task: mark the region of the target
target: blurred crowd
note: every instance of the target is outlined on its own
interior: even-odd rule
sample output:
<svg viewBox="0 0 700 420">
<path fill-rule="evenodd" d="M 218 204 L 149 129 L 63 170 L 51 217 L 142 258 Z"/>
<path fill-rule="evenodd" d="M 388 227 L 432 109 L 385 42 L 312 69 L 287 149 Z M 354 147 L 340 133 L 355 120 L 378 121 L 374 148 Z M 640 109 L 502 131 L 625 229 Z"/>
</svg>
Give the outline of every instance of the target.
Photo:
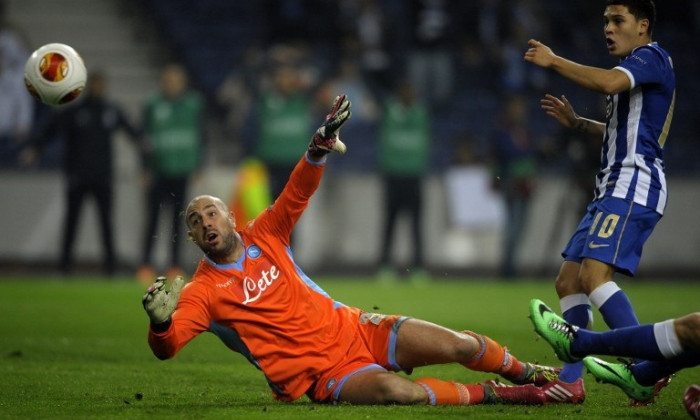
<svg viewBox="0 0 700 420">
<path fill-rule="evenodd" d="M 522 59 L 528 38 L 542 39 L 564 57 L 608 68 L 615 64 L 605 53 L 600 3 L 583 0 L 546 4 L 532 0 L 481 0 L 471 1 L 441 0 L 351 0 L 340 2 L 324 0 L 270 0 L 233 2 L 222 0 L 148 0 L 131 4 L 151 20 L 174 59 L 182 62 L 191 77 L 192 85 L 204 95 L 213 144 L 234 152 L 213 157 L 229 159 L 226 163 L 237 163 L 249 156 L 264 152 L 257 143 L 270 127 L 263 124 L 265 106 L 271 107 L 270 98 L 293 100 L 308 111 L 304 121 L 315 122 L 336 93 L 345 91 L 354 102 L 355 116 L 350 130 L 354 152 L 339 164 L 339 170 L 377 170 L 376 146 L 382 111 L 401 83 L 409 82 L 416 91 L 418 100 L 430 108 L 433 149 L 471 150 L 471 157 L 482 161 L 488 158 L 488 144 L 507 98 L 516 94 L 524 96 L 536 148 L 558 158 L 544 161 L 545 167 L 553 170 L 569 168 L 571 163 L 560 158 L 567 153 L 558 128 L 539 111 L 539 97 L 546 92 L 563 93 L 589 115 L 602 115 L 602 98 L 589 94 L 535 66 L 527 66 Z M 674 56 L 680 88 L 689 95 L 679 94 L 667 159 L 670 174 L 697 173 L 700 167 L 682 157 L 696 151 L 694 110 L 689 99 L 700 86 L 694 77 L 700 66 L 691 41 L 700 37 L 700 4 L 690 0 L 658 3 L 659 24 L 654 37 Z M 3 165 L 12 166 L 19 143 L 25 140 L 33 117 L 29 106 L 12 108 L 19 116 L 7 119 L 2 135 L 14 137 L 13 142 L 3 140 L 0 155 Z M 6 63 L 15 70 L 3 72 L 3 80 L 14 78 L 16 88 L 23 61 L 9 55 L 24 56 L 27 48 L 3 48 Z M 450 164 L 459 164 L 460 155 L 437 153 L 430 157 L 429 170 L 438 171 Z M 2 42 L 12 35 L 3 35 Z"/>
<path fill-rule="evenodd" d="M 528 38 L 544 39 L 554 50 L 571 59 L 608 68 L 616 64 L 606 54 L 602 29 L 602 3 L 578 0 L 548 4 L 531 0 L 481 0 L 469 2 L 444 0 L 357 0 L 338 2 L 319 0 L 273 0 L 242 2 L 207 0 L 199 2 L 148 0 L 146 8 L 172 47 L 192 71 L 194 82 L 210 100 L 212 115 L 222 126 L 221 137 L 242 156 L 250 154 L 256 135 L 257 104 L 268 91 L 279 90 L 276 80 L 279 72 L 286 72 L 288 94 L 306 95 L 311 111 L 318 113 L 339 89 L 347 91 L 355 102 L 358 137 L 353 137 L 354 153 L 342 163 L 345 169 L 374 170 L 378 167 L 372 159 L 380 112 L 397 85 L 408 80 L 417 90 L 419 100 L 429 106 L 434 120 L 432 131 L 436 148 L 461 148 L 460 142 L 470 139 L 479 159 L 484 159 L 494 122 L 507 97 L 515 93 L 525 95 L 528 108 L 535 111 L 544 92 L 562 92 L 590 115 L 602 115 L 602 98 L 579 89 L 534 66 L 527 66 L 522 59 Z M 671 2 L 656 2 L 660 19 L 654 38 L 670 51 L 676 63 L 679 85 L 686 91 L 700 90 L 693 76 L 700 67 L 689 40 L 700 37 L 700 5 L 689 0 Z M 697 172 L 697 166 L 681 157 L 698 147 L 692 140 L 695 124 L 690 100 L 679 95 L 673 128 L 674 136 L 668 151 L 669 173 Z M 530 125 L 536 133 L 536 146 L 550 150 L 558 129 L 539 112 L 529 112 Z M 431 157 L 431 170 L 439 170 L 455 160 L 440 154 Z M 544 163 L 555 170 L 571 166 L 559 159 Z"/>
<path fill-rule="evenodd" d="M 178 187 L 174 206 L 182 203 L 184 183 L 209 159 L 224 164 L 265 168 L 269 189 L 250 199 L 260 207 L 276 195 L 335 94 L 346 93 L 353 103 L 353 117 L 341 133 L 352 152 L 334 162 L 332 170 L 374 172 L 382 176 L 390 193 L 395 185 L 414 185 L 387 204 L 384 243 L 389 243 L 396 213 L 406 210 L 419 220 L 420 211 L 400 202 L 399 197 L 409 195 L 420 202 L 420 190 L 414 186 L 429 173 L 441 172 L 450 166 L 480 164 L 489 166 L 495 173 L 493 187 L 504 196 L 509 212 L 503 275 L 513 274 L 513 254 L 527 217 L 527 203 L 535 188 L 534 179 L 546 172 L 568 176 L 583 196 L 591 190 L 599 147 L 590 139 L 564 132 L 538 109 L 543 93 L 564 94 L 591 117 L 603 116 L 604 100 L 523 61 L 528 39 L 541 39 L 562 55 L 585 63 L 609 68 L 616 64 L 607 56 L 602 29 L 602 2 L 575 0 L 554 3 L 531 0 L 347 0 L 340 2 L 325 0 L 199 0 L 147 0 L 129 2 L 152 22 L 173 59 L 179 61 L 199 99 L 190 99 L 193 114 L 202 113 L 192 124 L 203 124 L 203 142 L 187 173 L 177 174 L 174 184 L 157 177 L 150 180 L 166 188 Z M 700 3 L 692 0 L 657 1 L 659 23 L 654 38 L 674 56 L 680 91 L 667 154 L 668 174 L 700 174 L 700 164 L 683 157 L 697 154 L 699 146 L 694 140 L 698 122 L 690 99 L 700 93 L 700 84 L 694 76 L 700 67 L 693 40 L 700 38 Z M 31 126 L 41 126 L 51 112 L 29 100 L 20 83 L 27 48 L 0 16 L 1 83 L 5 100 L 0 100 L 0 164 L 5 168 L 20 167 L 23 149 L 33 144 Z M 407 127 L 405 121 L 417 122 L 404 135 L 416 153 L 397 160 L 406 167 L 379 158 L 392 141 L 386 127 Z M 148 114 L 128 128 L 144 155 L 149 156 Z M 38 164 L 45 169 L 61 165 L 60 153 L 45 153 Z M 158 192 L 151 190 L 150 226 L 157 222 Z M 63 150 L 60 138 L 39 140 L 45 150 Z M 151 238 L 146 235 L 143 267 L 150 267 Z M 411 257 L 415 266 L 423 264 L 420 248 Z M 419 226 L 415 225 L 413 238 L 420 244 Z M 173 249 L 172 267 L 178 267 L 177 251 Z M 381 265 L 390 266 L 388 254 L 383 256 Z M 509 178 L 512 168 L 518 168 L 517 177 Z"/>
</svg>

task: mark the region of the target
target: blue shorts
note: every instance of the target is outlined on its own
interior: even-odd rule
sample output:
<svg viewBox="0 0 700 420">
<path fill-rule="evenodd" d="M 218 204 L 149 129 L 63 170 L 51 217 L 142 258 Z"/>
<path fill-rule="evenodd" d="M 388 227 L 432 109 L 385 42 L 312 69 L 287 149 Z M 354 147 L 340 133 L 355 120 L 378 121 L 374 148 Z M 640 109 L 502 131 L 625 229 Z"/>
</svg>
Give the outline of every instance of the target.
<svg viewBox="0 0 700 420">
<path fill-rule="evenodd" d="M 629 201 L 613 197 L 605 197 L 599 200 L 595 200 L 588 205 L 587 212 L 581 221 L 572 237 L 562 252 L 563 259 L 580 263 L 584 258 L 591 258 L 611 265 L 619 272 L 630 276 L 634 275 L 639 263 L 644 244 L 662 216 L 653 210 Z"/>
</svg>

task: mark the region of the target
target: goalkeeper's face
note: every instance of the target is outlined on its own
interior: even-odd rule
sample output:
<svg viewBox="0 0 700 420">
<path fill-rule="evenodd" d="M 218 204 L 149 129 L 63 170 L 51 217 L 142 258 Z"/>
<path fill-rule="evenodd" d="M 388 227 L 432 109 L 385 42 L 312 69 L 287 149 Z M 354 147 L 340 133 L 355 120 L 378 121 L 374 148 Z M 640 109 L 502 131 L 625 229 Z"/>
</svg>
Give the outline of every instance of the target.
<svg viewBox="0 0 700 420">
<path fill-rule="evenodd" d="M 215 262 L 220 263 L 230 263 L 234 255 L 238 237 L 235 231 L 235 219 L 224 202 L 218 198 L 206 195 L 196 197 L 189 203 L 186 212 L 189 239 L 199 246 L 201 250 Z"/>
</svg>

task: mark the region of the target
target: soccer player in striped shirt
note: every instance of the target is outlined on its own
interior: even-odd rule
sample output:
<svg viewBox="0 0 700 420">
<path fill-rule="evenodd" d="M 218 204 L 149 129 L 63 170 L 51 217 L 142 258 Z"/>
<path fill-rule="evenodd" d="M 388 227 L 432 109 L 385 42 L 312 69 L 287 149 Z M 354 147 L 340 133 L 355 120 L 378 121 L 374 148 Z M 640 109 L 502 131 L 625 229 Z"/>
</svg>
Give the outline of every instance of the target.
<svg viewBox="0 0 700 420">
<path fill-rule="evenodd" d="M 295 167 L 284 189 L 273 205 L 238 231 L 232 213 L 221 199 L 207 195 L 196 197 L 190 202 L 185 213 L 190 239 L 205 253 L 190 283 L 183 288 L 184 280 L 177 276 L 168 292 L 163 278 L 157 279 L 143 297 L 143 305 L 150 319 L 148 342 L 155 355 L 161 359 L 171 358 L 190 341 L 202 332 L 214 333 L 232 350 L 240 353 L 263 372 L 275 398 L 282 401 L 293 401 L 306 394 L 314 402 L 369 404 L 412 404 L 457 405 L 496 403 L 543 404 L 545 398 L 539 386 L 556 377 L 557 369 L 520 362 L 495 340 L 470 331 L 455 331 L 424 321 L 403 316 L 368 313 L 335 301 L 306 275 L 295 263 L 289 246 L 291 232 L 321 180 L 328 150 L 344 152 L 345 148 L 336 136 L 339 128 L 350 117 L 349 102 L 344 95 L 338 97 L 326 121 L 313 137 L 308 150 Z M 417 367 L 451 362 L 459 363 L 472 370 L 496 373 L 516 384 L 512 386 L 493 381 L 477 384 L 465 384 L 434 378 L 409 379 L 393 372 L 410 372 Z"/>
<path fill-rule="evenodd" d="M 545 68 L 550 68 L 579 86 L 607 95 L 606 122 L 600 122 L 578 116 L 565 96 L 556 97 L 547 93 L 540 103 L 544 111 L 568 128 L 597 135 L 603 139 L 600 170 L 597 175 L 593 201 L 589 205 L 585 215 L 562 253 L 564 260 L 555 283 L 564 319 L 575 326 L 586 327 L 592 320 L 591 303 L 597 307 L 610 329 L 638 325 L 638 321 L 629 299 L 613 280 L 615 271 L 630 276 L 635 274 L 644 244 L 663 214 L 667 196 L 663 153 L 673 113 L 675 98 L 675 77 L 671 58 L 652 38 L 656 15 L 653 0 L 607 0 L 603 16 L 604 34 L 609 54 L 620 60 L 613 69 L 590 67 L 560 57 L 540 41 L 531 39 L 523 60 Z M 581 402 L 584 394 L 581 363 L 564 365 L 558 380 L 548 384 L 552 392 L 547 392 L 548 398 L 575 403 Z"/>
</svg>

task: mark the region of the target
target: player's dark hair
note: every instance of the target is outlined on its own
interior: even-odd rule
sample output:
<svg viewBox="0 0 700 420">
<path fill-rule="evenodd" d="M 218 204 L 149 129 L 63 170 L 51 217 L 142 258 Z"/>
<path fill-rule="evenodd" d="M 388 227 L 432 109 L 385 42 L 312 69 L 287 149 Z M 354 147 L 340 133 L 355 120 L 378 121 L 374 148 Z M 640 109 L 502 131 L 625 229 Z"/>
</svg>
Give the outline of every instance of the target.
<svg viewBox="0 0 700 420">
<path fill-rule="evenodd" d="M 653 0 L 606 0 L 606 6 L 615 5 L 622 5 L 627 7 L 629 11 L 637 20 L 642 19 L 648 19 L 649 23 L 648 32 L 650 36 L 652 35 L 656 20 L 656 8 Z"/>
</svg>

